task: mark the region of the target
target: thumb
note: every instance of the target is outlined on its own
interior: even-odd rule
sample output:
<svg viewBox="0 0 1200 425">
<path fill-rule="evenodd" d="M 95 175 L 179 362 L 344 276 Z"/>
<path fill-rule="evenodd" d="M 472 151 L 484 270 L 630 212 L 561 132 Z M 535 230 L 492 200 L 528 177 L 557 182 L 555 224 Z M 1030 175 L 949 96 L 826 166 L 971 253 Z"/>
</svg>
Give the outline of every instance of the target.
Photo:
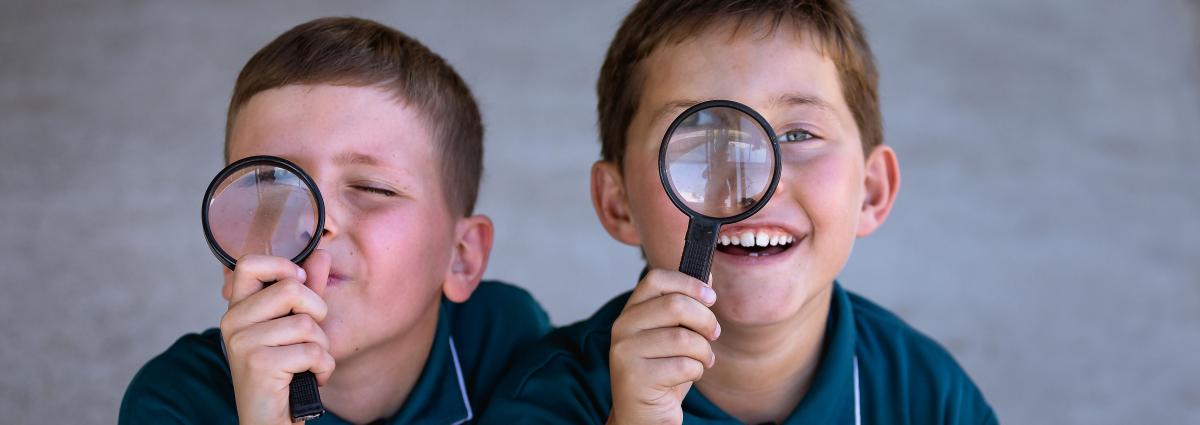
<svg viewBox="0 0 1200 425">
<path fill-rule="evenodd" d="M 332 259 L 331 255 L 324 249 L 316 249 L 310 255 L 300 266 L 305 270 L 307 277 L 305 284 L 318 295 L 322 295 L 327 283 L 331 267 Z"/>
</svg>

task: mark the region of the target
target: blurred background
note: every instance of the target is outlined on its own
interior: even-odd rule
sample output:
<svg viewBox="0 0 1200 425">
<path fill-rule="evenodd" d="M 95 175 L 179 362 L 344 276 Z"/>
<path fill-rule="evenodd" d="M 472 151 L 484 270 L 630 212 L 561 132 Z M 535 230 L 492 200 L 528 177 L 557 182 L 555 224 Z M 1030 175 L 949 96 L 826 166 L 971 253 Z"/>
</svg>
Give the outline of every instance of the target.
<svg viewBox="0 0 1200 425">
<path fill-rule="evenodd" d="M 140 366 L 183 334 L 215 326 L 223 310 L 219 265 L 205 245 L 199 224 L 200 195 L 221 165 L 224 113 L 236 74 L 253 52 L 295 24 L 326 15 L 357 15 L 387 23 L 421 40 L 453 63 L 477 94 L 487 125 L 486 175 L 479 210 L 496 220 L 497 240 L 488 276 L 528 287 L 561 326 L 588 316 L 604 301 L 633 286 L 642 263 L 636 250 L 611 240 L 595 219 L 588 195 L 588 167 L 598 156 L 594 86 L 602 56 L 630 1 L 279 2 L 186 4 L 137 1 L 4 1 L 0 8 L 0 358 L 0 410 L 6 423 L 114 423 L 123 389 Z M 975 0 L 962 2 L 855 0 L 879 61 L 886 141 L 899 152 L 904 184 L 893 214 L 879 233 L 859 242 L 841 281 L 895 312 L 954 352 L 1006 423 L 1200 423 L 1200 116 L 1200 2 L 1193 0 Z"/>
</svg>

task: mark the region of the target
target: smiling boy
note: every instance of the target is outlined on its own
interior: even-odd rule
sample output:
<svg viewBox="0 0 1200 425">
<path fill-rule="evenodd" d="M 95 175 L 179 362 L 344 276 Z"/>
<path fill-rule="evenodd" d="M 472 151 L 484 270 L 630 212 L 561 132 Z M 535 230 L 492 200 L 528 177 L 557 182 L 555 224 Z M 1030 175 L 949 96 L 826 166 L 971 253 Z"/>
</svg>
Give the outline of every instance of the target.
<svg viewBox="0 0 1200 425">
<path fill-rule="evenodd" d="M 251 58 L 238 77 L 228 111 L 226 162 L 256 155 L 277 155 L 298 164 L 312 176 L 325 199 L 326 222 L 317 250 L 300 267 L 283 258 L 260 256 L 241 257 L 234 272 L 226 271 L 221 295 L 230 303 L 218 329 L 187 335 L 142 368 L 129 386 L 120 409 L 120 423 L 203 423 L 288 424 L 288 387 L 295 373 L 310 370 L 316 374 L 327 413 L 310 423 L 405 423 L 458 424 L 475 420 L 515 349 L 537 339 L 548 327 L 547 316 L 525 291 L 499 282 L 481 282 L 492 243 L 492 224 L 486 216 L 473 214 L 482 166 L 482 120 L 469 88 L 444 60 L 406 35 L 375 22 L 353 18 L 325 18 L 302 24 L 281 35 Z"/>
<path fill-rule="evenodd" d="M 840 0 L 643 0 L 629 13 L 612 42 L 597 85 L 602 157 L 592 168 L 592 199 L 599 219 L 612 238 L 643 251 L 648 267 L 633 290 L 607 303 L 591 318 L 552 333 L 507 376 L 482 422 L 654 424 L 665 423 L 875 423 L 879 424 L 996 423 L 994 413 L 964 371 L 943 348 L 879 306 L 845 290 L 836 279 L 849 258 L 855 239 L 872 234 L 887 218 L 901 182 L 895 152 L 882 142 L 882 124 L 877 101 L 877 75 L 866 39 L 849 6 Z M 711 287 L 677 271 L 688 220 L 667 198 L 657 173 L 659 143 L 670 122 L 687 107 L 712 98 L 734 100 L 758 110 L 781 137 L 782 171 L 779 186 L 768 204 L 751 219 L 722 228 L 712 266 Z"/>
</svg>

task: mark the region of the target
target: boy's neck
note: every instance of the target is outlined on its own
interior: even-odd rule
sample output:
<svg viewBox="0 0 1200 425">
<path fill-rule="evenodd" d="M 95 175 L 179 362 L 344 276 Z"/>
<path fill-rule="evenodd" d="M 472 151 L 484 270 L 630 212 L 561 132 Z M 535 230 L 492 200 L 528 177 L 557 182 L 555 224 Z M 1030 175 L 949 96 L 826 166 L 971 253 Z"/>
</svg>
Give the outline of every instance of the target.
<svg viewBox="0 0 1200 425">
<path fill-rule="evenodd" d="M 714 367 L 706 371 L 696 386 L 708 399 L 723 410 L 744 423 L 783 422 L 804 397 L 810 386 L 820 361 L 833 288 L 831 283 L 807 301 L 797 314 L 786 320 L 771 325 L 746 328 L 723 324 L 721 337 L 712 344 L 717 360 Z"/>
<path fill-rule="evenodd" d="M 435 302 L 409 331 L 389 342 L 355 354 L 336 363 L 335 369 L 329 381 L 320 389 L 322 400 L 327 410 L 350 423 L 362 424 L 390 417 L 398 411 L 410 395 L 420 376 L 428 359 L 438 325 L 440 302 Z"/>
</svg>

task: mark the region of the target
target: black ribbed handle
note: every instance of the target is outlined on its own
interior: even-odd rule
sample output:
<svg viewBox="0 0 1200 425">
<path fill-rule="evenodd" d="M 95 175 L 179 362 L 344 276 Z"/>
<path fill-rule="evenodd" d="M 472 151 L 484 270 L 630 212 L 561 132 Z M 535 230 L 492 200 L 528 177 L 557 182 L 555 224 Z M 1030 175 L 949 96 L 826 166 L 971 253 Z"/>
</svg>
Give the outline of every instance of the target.
<svg viewBox="0 0 1200 425">
<path fill-rule="evenodd" d="M 304 421 L 314 419 L 322 415 L 324 411 L 320 398 L 315 375 L 310 371 L 305 371 L 294 375 L 289 387 L 290 392 L 289 399 L 290 414 L 293 422 Z"/>
<path fill-rule="evenodd" d="M 720 222 L 702 217 L 693 217 L 689 221 L 682 258 L 678 270 L 703 282 L 708 283 L 709 274 L 713 255 L 720 227 Z"/>
</svg>

